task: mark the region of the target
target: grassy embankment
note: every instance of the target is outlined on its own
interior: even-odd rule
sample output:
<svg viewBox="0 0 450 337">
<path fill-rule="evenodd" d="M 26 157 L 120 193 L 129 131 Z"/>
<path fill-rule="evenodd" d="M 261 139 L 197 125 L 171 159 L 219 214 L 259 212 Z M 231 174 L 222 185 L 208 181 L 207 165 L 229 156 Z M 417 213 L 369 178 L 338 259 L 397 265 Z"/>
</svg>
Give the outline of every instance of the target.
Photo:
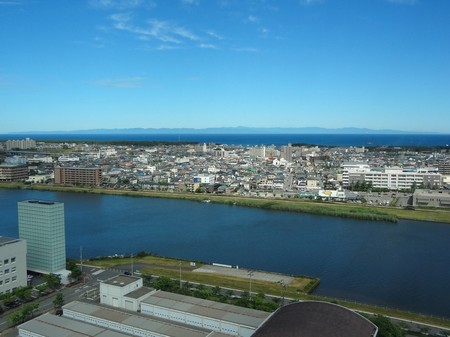
<svg viewBox="0 0 450 337">
<path fill-rule="evenodd" d="M 393 207 L 379 207 L 354 204 L 320 202 L 295 199 L 293 200 L 256 198 L 221 195 L 161 192 L 155 191 L 140 191 L 122 190 L 87 187 L 71 187 L 47 185 L 27 185 L 19 183 L 1 183 L 0 188 L 26 188 L 30 189 L 67 192 L 109 194 L 142 197 L 171 198 L 198 201 L 209 199 L 211 202 L 241 206 L 275 210 L 307 213 L 321 215 L 334 216 L 366 220 L 373 220 L 395 222 L 399 219 L 404 219 L 441 222 L 450 223 L 450 210 L 431 210 L 423 209 L 409 210 Z"/>
<path fill-rule="evenodd" d="M 185 261 L 177 259 L 152 256 L 148 256 L 143 258 L 133 258 L 133 264 L 141 263 L 147 265 L 141 272 L 148 275 L 165 276 L 177 280 L 179 277 L 180 260 L 182 271 L 182 281 L 195 282 L 206 285 L 218 286 L 222 288 L 230 288 L 245 291 L 249 291 L 249 279 L 208 273 L 193 272 L 193 270 L 203 265 L 197 262 L 196 267 L 192 267 L 189 261 Z M 296 300 L 315 300 L 331 302 L 344 306 L 357 311 L 374 313 L 399 318 L 410 321 L 415 321 L 427 324 L 437 325 L 446 328 L 450 328 L 450 320 L 413 313 L 389 308 L 374 306 L 337 299 L 327 298 L 308 294 L 309 291 L 317 285 L 319 280 L 309 277 L 299 276 L 294 278 L 293 282 L 287 285 L 284 291 L 284 297 Z M 257 293 L 263 293 L 267 295 L 282 296 L 282 290 L 279 283 L 277 283 L 252 279 L 252 292 Z M 88 261 L 85 263 L 105 268 L 113 268 L 131 264 L 131 258 L 112 258 L 114 259 L 94 260 Z"/>
</svg>

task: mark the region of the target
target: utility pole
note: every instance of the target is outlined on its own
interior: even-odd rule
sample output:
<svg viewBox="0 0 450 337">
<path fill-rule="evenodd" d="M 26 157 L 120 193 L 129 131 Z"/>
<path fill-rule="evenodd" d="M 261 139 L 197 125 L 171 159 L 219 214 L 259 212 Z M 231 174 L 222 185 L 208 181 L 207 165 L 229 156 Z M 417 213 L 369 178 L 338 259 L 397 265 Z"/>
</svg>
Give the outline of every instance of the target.
<svg viewBox="0 0 450 337">
<path fill-rule="evenodd" d="M 181 261 L 179 261 L 179 285 L 181 291 L 182 288 L 181 273 Z"/>
<path fill-rule="evenodd" d="M 133 258 L 133 254 L 131 254 L 131 276 L 134 276 L 134 265 Z"/>
<path fill-rule="evenodd" d="M 252 292 L 252 277 L 254 274 L 254 272 L 253 271 L 249 271 L 248 273 L 249 279 L 249 296 L 251 300 Z"/>
<path fill-rule="evenodd" d="M 282 307 L 284 306 L 285 298 L 285 293 L 286 285 L 284 281 L 285 280 L 281 280 L 280 282 L 281 288 L 281 293 L 282 297 L 281 306 Z"/>
<path fill-rule="evenodd" d="M 82 246 L 80 246 L 80 266 L 81 276 L 83 280 L 83 284 L 85 281 L 85 279 L 83 275 L 83 265 L 82 250 Z"/>
</svg>

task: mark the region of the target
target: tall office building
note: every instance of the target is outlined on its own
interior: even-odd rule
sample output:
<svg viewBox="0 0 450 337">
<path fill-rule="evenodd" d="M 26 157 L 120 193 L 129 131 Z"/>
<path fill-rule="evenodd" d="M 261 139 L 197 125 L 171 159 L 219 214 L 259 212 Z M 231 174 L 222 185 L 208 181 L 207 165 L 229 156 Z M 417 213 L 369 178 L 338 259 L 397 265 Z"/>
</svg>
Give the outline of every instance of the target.
<svg viewBox="0 0 450 337">
<path fill-rule="evenodd" d="M 27 269 L 33 271 L 47 274 L 51 273 L 60 274 L 64 274 L 66 263 L 65 236 L 64 203 L 46 201 L 30 200 L 18 202 L 18 212 L 19 238 L 27 241 Z"/>
</svg>

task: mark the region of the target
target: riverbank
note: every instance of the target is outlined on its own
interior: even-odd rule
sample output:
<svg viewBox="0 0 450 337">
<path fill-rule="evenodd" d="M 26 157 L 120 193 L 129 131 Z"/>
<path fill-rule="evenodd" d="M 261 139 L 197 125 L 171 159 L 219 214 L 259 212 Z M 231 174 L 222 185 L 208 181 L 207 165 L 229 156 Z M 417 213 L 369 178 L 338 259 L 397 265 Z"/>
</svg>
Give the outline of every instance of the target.
<svg viewBox="0 0 450 337">
<path fill-rule="evenodd" d="M 367 206 L 355 204 L 309 201 L 298 199 L 279 199 L 257 198 L 234 196 L 207 194 L 162 192 L 156 191 L 141 191 L 110 189 L 91 187 L 74 187 L 34 184 L 35 185 L 28 185 L 21 183 L 0 183 L 0 188 L 23 189 L 64 192 L 88 193 L 131 196 L 138 197 L 166 198 L 199 201 L 210 200 L 208 202 L 273 210 L 306 213 L 320 215 L 333 216 L 363 220 L 385 221 L 394 223 L 401 219 L 450 223 L 450 210 L 423 209 L 407 210 L 399 208 L 383 206 L 384 207 Z"/>
<path fill-rule="evenodd" d="M 193 272 L 205 264 L 197 261 L 195 266 L 191 266 L 191 261 L 167 257 L 151 256 L 146 256 L 141 258 L 137 257 L 114 258 L 92 259 L 85 263 L 103 268 L 114 268 L 128 270 L 132 264 L 139 267 L 143 277 L 146 275 L 152 275 L 168 277 L 175 280 L 179 280 L 181 270 L 181 277 L 183 281 L 193 282 L 201 284 L 215 286 L 226 289 L 233 289 L 241 291 L 248 291 L 250 279 L 241 277 L 220 275 L 212 275 L 208 273 Z M 396 318 L 407 321 L 413 321 L 425 324 L 439 326 L 443 328 L 450 328 L 450 320 L 442 318 L 426 316 L 421 314 L 365 304 L 313 295 L 310 288 L 311 285 L 317 286 L 319 279 L 302 276 L 296 276 L 291 284 L 286 284 L 284 288 L 278 283 L 252 279 L 252 293 L 261 293 L 278 297 L 284 297 L 288 300 L 313 300 L 330 302 L 338 304 L 359 312 L 368 312 Z"/>
</svg>

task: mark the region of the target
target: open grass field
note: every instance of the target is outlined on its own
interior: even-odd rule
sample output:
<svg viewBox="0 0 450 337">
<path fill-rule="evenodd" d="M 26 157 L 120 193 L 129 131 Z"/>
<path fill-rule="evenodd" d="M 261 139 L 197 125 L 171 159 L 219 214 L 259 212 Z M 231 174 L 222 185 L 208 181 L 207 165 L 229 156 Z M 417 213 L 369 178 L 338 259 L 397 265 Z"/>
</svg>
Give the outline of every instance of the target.
<svg viewBox="0 0 450 337">
<path fill-rule="evenodd" d="M 308 201 L 297 199 L 268 199 L 221 195 L 186 193 L 179 193 L 148 191 L 141 191 L 123 190 L 87 187 L 73 187 L 35 184 L 36 185 L 27 185 L 20 183 L 0 183 L 0 188 L 30 189 L 69 192 L 106 194 L 142 197 L 167 198 L 200 201 L 207 199 L 214 203 L 231 204 L 239 206 L 268 209 L 283 211 L 298 212 L 322 215 L 344 217 L 365 220 L 388 221 L 395 222 L 399 219 L 404 219 L 424 221 L 430 221 L 450 223 L 450 210 L 423 209 L 409 210 L 393 207 L 379 207 L 354 204 L 324 202 Z"/>
<path fill-rule="evenodd" d="M 317 296 L 313 294 L 308 294 L 308 288 L 316 286 L 319 280 L 307 277 L 295 277 L 292 283 L 282 289 L 279 283 L 252 280 L 252 293 L 261 293 L 281 297 L 284 295 L 286 299 L 299 300 L 314 300 L 332 302 L 349 308 L 357 311 L 373 313 L 402 319 L 412 321 L 435 325 L 445 328 L 450 328 L 450 320 L 413 313 L 385 307 L 380 307 L 337 299 L 328 298 Z M 249 291 L 249 279 L 216 274 L 193 272 L 193 270 L 202 266 L 202 263 L 196 262 L 196 267 L 190 266 L 190 261 L 154 256 L 149 256 L 142 258 L 134 258 L 132 263 L 146 266 L 141 269 L 141 273 L 149 275 L 164 276 L 178 280 L 180 275 L 180 261 L 181 263 L 181 279 L 185 282 L 197 283 L 244 291 Z M 131 258 L 111 258 L 113 259 L 93 260 L 86 261 L 86 263 L 100 267 L 107 268 L 119 268 L 125 265 L 131 266 Z"/>
<path fill-rule="evenodd" d="M 133 258 L 133 264 L 141 266 L 140 272 L 144 274 L 162 276 L 168 277 L 174 279 L 179 279 L 180 275 L 180 267 L 182 280 L 185 281 L 227 288 L 243 290 L 249 290 L 250 282 L 249 278 L 242 278 L 234 276 L 202 272 L 193 272 L 205 264 L 196 261 L 196 266 L 191 266 L 190 261 L 153 256 L 147 256 L 142 258 Z M 286 286 L 285 290 L 286 296 L 297 296 L 298 294 L 310 292 L 320 281 L 315 278 L 303 276 L 293 277 L 292 282 Z M 268 294 L 276 296 L 280 296 L 281 286 L 277 283 L 252 279 L 252 292 Z M 132 262 L 131 258 L 110 258 L 105 259 L 96 259 L 88 261 L 89 264 L 105 268 L 116 268 L 125 265 L 129 267 Z"/>
</svg>

